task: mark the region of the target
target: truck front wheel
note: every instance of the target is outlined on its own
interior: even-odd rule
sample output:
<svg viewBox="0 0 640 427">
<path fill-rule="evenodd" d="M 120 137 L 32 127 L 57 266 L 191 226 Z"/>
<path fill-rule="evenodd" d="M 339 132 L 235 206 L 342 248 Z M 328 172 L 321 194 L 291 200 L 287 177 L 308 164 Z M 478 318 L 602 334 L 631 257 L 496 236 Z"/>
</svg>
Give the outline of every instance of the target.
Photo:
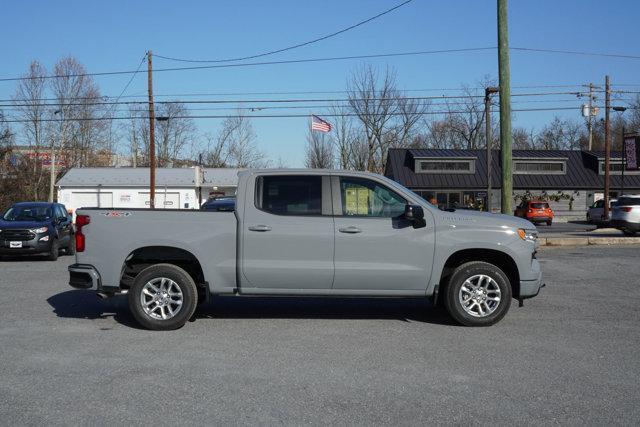
<svg viewBox="0 0 640 427">
<path fill-rule="evenodd" d="M 510 281 L 501 269 L 490 263 L 479 261 L 473 261 L 461 265 L 455 269 L 446 288 L 444 299 L 446 309 L 455 320 L 466 326 L 489 326 L 495 324 L 504 317 L 510 306 L 512 295 Z"/>
<path fill-rule="evenodd" d="M 156 264 L 145 269 L 137 275 L 131 288 L 128 293 L 129 306 L 133 316 L 143 327 L 153 330 L 171 330 L 181 328 L 194 313 L 197 303 L 197 291 L 195 283 L 189 274 L 181 268 L 171 264 Z"/>
</svg>

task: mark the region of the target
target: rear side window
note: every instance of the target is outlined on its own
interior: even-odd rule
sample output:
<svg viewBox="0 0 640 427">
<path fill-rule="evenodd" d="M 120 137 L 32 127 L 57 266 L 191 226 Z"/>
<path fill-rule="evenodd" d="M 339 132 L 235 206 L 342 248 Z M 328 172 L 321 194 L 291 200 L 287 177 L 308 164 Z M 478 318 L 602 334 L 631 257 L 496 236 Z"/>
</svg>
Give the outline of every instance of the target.
<svg viewBox="0 0 640 427">
<path fill-rule="evenodd" d="M 530 206 L 533 209 L 545 209 L 549 208 L 549 207 L 548 203 L 531 203 Z"/>
<path fill-rule="evenodd" d="M 616 205 L 619 206 L 640 206 L 640 197 L 621 197 L 623 198 L 619 198 Z"/>
<path fill-rule="evenodd" d="M 279 215 L 322 215 L 322 176 L 289 176 L 263 176 L 258 179 L 257 194 L 256 200 L 258 208 L 271 213 Z"/>
</svg>

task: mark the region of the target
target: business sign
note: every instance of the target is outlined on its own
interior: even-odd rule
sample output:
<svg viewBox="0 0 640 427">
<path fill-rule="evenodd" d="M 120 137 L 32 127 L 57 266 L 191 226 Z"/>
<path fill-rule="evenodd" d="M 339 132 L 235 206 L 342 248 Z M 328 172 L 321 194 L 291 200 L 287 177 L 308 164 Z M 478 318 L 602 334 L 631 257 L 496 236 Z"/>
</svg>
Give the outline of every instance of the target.
<svg viewBox="0 0 640 427">
<path fill-rule="evenodd" d="M 625 162 L 626 165 L 625 170 L 638 170 L 639 168 L 638 162 L 640 157 L 640 136 L 627 136 L 624 138 Z"/>
</svg>

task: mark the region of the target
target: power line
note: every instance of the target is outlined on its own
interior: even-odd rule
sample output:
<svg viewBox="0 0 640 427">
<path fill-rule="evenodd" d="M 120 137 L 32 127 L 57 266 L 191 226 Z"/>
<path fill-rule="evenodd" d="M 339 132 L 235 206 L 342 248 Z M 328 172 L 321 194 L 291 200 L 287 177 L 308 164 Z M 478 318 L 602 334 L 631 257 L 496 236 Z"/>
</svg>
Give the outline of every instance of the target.
<svg viewBox="0 0 640 427">
<path fill-rule="evenodd" d="M 310 114 L 277 114 L 273 115 L 202 115 L 196 116 L 182 115 L 172 116 L 171 119 L 216 119 L 237 118 L 241 117 L 248 118 L 308 118 Z M 569 110 L 576 110 L 578 107 L 549 107 L 545 108 L 531 108 L 513 109 L 512 112 L 554 111 Z M 122 120 L 139 119 L 145 120 L 149 118 L 140 116 L 136 117 L 122 116 L 117 116 L 106 118 L 75 118 L 76 121 Z M 428 111 L 415 114 L 420 115 L 434 115 L 457 114 L 466 113 L 469 111 Z M 357 113 L 345 113 L 337 114 L 333 113 L 323 114 L 323 117 L 358 117 Z M 13 119 L 4 121 L 7 123 L 20 123 L 29 122 L 29 120 L 23 119 Z M 40 122 L 61 122 L 61 119 L 44 119 Z M 404 113 L 389 113 L 388 116 L 398 116 Z M 635 110 L 640 108 L 633 107 L 628 108 Z M 492 110 L 493 113 L 498 110 Z"/>
<path fill-rule="evenodd" d="M 407 0 L 402 3 L 397 5 L 378 14 L 355 24 L 332 33 L 315 39 L 279 49 L 243 57 L 230 58 L 226 59 L 202 60 L 189 59 L 170 57 L 154 54 L 155 57 L 173 61 L 193 63 L 213 63 L 232 62 L 258 58 L 275 54 L 291 50 L 313 44 L 336 36 L 356 28 L 394 11 L 411 2 L 413 0 Z"/>
<path fill-rule="evenodd" d="M 325 91 L 275 91 L 253 92 L 208 92 L 161 94 L 154 94 L 154 97 L 177 97 L 208 96 L 242 96 L 265 95 L 288 95 L 311 94 L 347 94 L 352 91 L 347 90 L 329 90 Z M 462 87 L 460 88 L 432 88 L 410 89 L 400 89 L 399 91 L 403 93 L 414 92 L 446 91 L 453 92 L 459 92 L 469 90 L 484 90 L 484 87 Z M 513 89 L 559 88 L 582 88 L 582 84 L 565 85 L 540 85 L 512 86 Z M 106 101 L 118 97 L 109 95 L 101 95 L 103 96 L 80 97 L 70 97 L 69 100 L 101 100 Z M 0 102 L 10 102 L 21 101 L 25 102 L 38 101 L 56 101 L 58 98 L 14 99 L 0 99 Z M 146 95 L 125 95 L 118 98 L 144 98 Z M 626 85 L 640 87 L 640 84 L 636 85 Z M 613 87 L 618 85 L 611 85 Z"/>
<path fill-rule="evenodd" d="M 240 100 L 183 100 L 161 101 L 156 102 L 156 104 L 227 104 L 231 103 L 236 104 L 249 103 L 291 103 L 314 102 L 336 102 L 359 101 L 369 100 L 372 101 L 391 101 L 397 98 L 380 98 L 376 97 L 360 98 L 355 98 L 338 98 L 286 99 L 262 99 Z M 93 105 L 127 105 L 146 104 L 146 101 L 106 101 L 102 102 L 58 103 L 43 103 L 37 104 L 31 103 L 19 104 L 15 103 L 11 104 L 0 104 L 0 107 L 25 106 L 49 106 L 72 105 L 82 106 Z M 423 100 L 456 99 L 484 98 L 484 95 L 477 95 L 466 94 L 462 95 L 453 95 L 410 97 L 401 97 L 406 100 Z M 512 97 L 527 97 L 557 95 L 577 95 L 587 93 L 585 92 L 563 91 L 556 91 L 554 92 L 542 92 L 520 93 L 511 94 Z M 640 93 L 640 92 L 624 91 L 615 91 L 618 93 Z"/>
<path fill-rule="evenodd" d="M 497 47 L 481 47 L 479 48 L 445 49 L 443 50 L 421 51 L 380 54 L 359 55 L 338 57 L 312 58 L 292 60 L 270 61 L 257 62 L 234 64 L 224 64 L 182 67 L 162 68 L 154 69 L 153 73 L 160 72 L 179 71 L 209 69 L 245 67 L 269 65 L 321 62 L 347 60 L 411 56 L 432 54 L 447 53 L 473 52 L 491 50 L 495 50 Z M 53 75 L 33 77 L 28 76 L 24 77 L 0 78 L 0 82 L 26 80 L 78 77 L 119 75 L 135 73 L 135 71 L 113 71 L 109 72 L 101 72 L 63 75 Z"/>
<path fill-rule="evenodd" d="M 567 54 L 576 55 L 591 56 L 608 57 L 628 59 L 640 59 L 640 56 L 633 55 L 617 54 L 602 53 L 598 52 L 578 51 L 567 50 L 545 49 L 532 48 L 520 47 L 510 47 L 510 50 L 521 51 L 533 52 L 552 53 Z"/>
<path fill-rule="evenodd" d="M 335 57 L 313 58 L 273 61 L 252 62 L 248 63 L 210 65 L 164 68 L 154 69 L 153 73 L 160 72 L 165 72 L 210 69 L 263 66 L 266 65 L 274 65 L 308 63 L 338 61 L 360 59 L 367 59 L 397 57 L 450 53 L 478 52 L 498 49 L 495 47 L 482 47 L 420 51 L 379 54 L 358 55 Z M 40 79 L 65 78 L 76 77 L 121 75 L 128 74 L 135 74 L 136 70 L 129 70 L 127 71 L 119 71 L 56 75 L 32 77 L 28 76 L 20 77 L 0 78 L 0 82 Z M 594 52 L 570 51 L 516 47 L 512 47 L 513 50 L 583 55 L 614 57 L 630 59 L 640 59 L 640 56 L 616 54 L 606 54 Z"/>
</svg>

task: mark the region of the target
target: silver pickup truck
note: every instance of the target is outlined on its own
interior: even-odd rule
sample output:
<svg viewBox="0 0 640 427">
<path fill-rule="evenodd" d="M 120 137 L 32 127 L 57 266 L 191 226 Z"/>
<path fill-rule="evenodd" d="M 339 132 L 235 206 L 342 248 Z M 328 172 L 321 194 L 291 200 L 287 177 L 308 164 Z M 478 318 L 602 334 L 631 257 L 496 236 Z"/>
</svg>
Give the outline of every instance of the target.
<svg viewBox="0 0 640 427">
<path fill-rule="evenodd" d="M 462 210 L 442 211 L 404 187 L 382 176 L 370 173 L 324 170 L 255 170 L 240 172 L 235 212 L 171 210 L 83 208 L 76 212 L 76 263 L 69 267 L 71 287 L 95 290 L 101 298 L 127 293 L 131 312 L 139 323 L 148 329 L 165 330 L 180 328 L 192 316 L 198 303 L 218 295 L 257 296 L 424 297 L 443 304 L 454 319 L 464 325 L 485 326 L 496 323 L 507 313 L 513 297 L 519 301 L 537 295 L 542 285 L 541 268 L 536 258 L 537 232 L 531 222 L 510 216 Z"/>
</svg>

